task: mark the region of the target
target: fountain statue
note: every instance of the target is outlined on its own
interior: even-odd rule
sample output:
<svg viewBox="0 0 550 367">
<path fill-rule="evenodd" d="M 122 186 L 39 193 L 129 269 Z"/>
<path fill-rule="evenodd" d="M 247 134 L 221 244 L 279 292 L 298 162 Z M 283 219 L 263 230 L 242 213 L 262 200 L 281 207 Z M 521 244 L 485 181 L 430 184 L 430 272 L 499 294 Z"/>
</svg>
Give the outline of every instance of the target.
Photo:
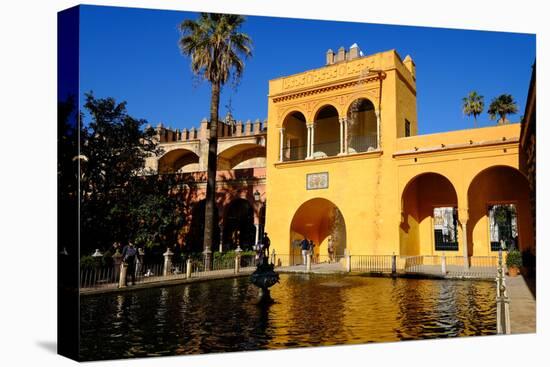
<svg viewBox="0 0 550 367">
<path fill-rule="evenodd" d="M 273 299 L 271 297 L 269 288 L 279 282 L 279 274 L 274 271 L 274 264 L 269 264 L 269 244 L 266 245 L 258 244 L 256 248 L 257 254 L 257 268 L 251 275 L 250 279 L 252 283 L 260 289 L 260 304 L 268 304 L 273 303 Z"/>
</svg>

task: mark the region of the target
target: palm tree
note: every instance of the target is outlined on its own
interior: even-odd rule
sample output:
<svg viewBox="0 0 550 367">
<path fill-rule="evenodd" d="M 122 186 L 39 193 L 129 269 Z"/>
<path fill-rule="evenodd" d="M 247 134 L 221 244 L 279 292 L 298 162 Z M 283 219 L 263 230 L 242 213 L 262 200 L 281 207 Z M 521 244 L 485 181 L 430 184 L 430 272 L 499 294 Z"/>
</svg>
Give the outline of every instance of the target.
<svg viewBox="0 0 550 367">
<path fill-rule="evenodd" d="M 509 122 L 506 119 L 506 115 L 510 114 L 514 114 L 518 112 L 518 107 L 512 96 L 509 94 L 502 94 L 492 100 L 488 110 L 491 119 L 494 120 L 498 114 L 499 117 L 498 124 L 505 124 Z"/>
<path fill-rule="evenodd" d="M 477 128 L 477 117 L 483 112 L 484 106 L 484 96 L 478 95 L 476 91 L 471 91 L 468 96 L 463 98 L 463 111 L 464 115 L 469 116 L 473 115 L 474 119 L 474 127 Z"/>
<path fill-rule="evenodd" d="M 246 58 L 251 56 L 251 40 L 249 36 L 238 31 L 246 18 L 238 15 L 201 13 L 197 20 L 185 20 L 179 26 L 181 37 L 179 41 L 179 46 L 183 54 L 191 58 L 191 68 L 194 74 L 208 81 L 211 85 L 211 95 L 209 129 L 209 144 L 207 174 L 207 183 L 203 246 L 205 258 L 205 265 L 208 271 L 211 267 L 211 248 L 215 225 L 214 220 L 217 161 L 217 146 L 218 118 L 221 89 L 232 75 L 235 83 L 239 80 L 244 69 L 244 63 L 242 57 Z"/>
</svg>

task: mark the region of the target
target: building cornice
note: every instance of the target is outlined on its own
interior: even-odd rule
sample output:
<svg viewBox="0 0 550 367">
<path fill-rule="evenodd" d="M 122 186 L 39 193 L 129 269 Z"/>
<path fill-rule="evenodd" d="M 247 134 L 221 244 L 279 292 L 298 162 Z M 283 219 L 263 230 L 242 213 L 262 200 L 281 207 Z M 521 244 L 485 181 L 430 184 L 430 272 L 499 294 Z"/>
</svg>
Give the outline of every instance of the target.
<svg viewBox="0 0 550 367">
<path fill-rule="evenodd" d="M 519 138 L 514 137 L 506 139 L 477 142 L 454 144 L 432 147 L 419 148 L 415 150 L 408 150 L 395 152 L 392 156 L 395 158 L 409 158 L 413 156 L 429 155 L 445 153 L 449 151 L 464 150 L 478 150 L 481 148 L 493 147 L 498 146 L 503 148 L 512 147 L 518 147 L 519 142 Z"/>
</svg>

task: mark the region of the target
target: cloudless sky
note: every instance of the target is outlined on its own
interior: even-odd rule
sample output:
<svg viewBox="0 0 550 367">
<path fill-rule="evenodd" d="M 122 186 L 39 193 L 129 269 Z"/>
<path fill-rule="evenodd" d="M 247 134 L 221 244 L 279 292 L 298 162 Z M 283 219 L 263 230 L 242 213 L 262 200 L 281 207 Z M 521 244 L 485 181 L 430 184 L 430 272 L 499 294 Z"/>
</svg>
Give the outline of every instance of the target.
<svg viewBox="0 0 550 367">
<path fill-rule="evenodd" d="M 461 99 L 473 89 L 485 97 L 486 108 L 479 120 L 479 126 L 491 125 L 486 109 L 493 97 L 503 93 L 512 94 L 519 106 L 519 113 L 509 119 L 518 122 L 524 110 L 532 66 L 535 60 L 535 35 L 498 32 L 456 30 L 433 28 L 250 16 L 241 29 L 253 39 L 253 57 L 247 60 L 243 77 L 236 91 L 229 86 L 224 88 L 220 105 L 220 118 L 225 116 L 229 105 L 234 118 L 244 121 L 267 118 L 268 80 L 324 66 L 326 51 L 330 48 L 336 51 L 341 45 L 348 49 L 354 42 L 358 44 L 365 55 L 395 49 L 403 59 L 409 53 L 416 64 L 418 121 L 420 134 L 473 127 L 473 119 L 462 116 Z M 92 91 L 96 97 L 113 97 L 119 101 L 127 101 L 127 108 L 131 116 L 147 119 L 154 127 L 160 122 L 173 128 L 198 127 L 201 119 L 209 115 L 210 87 L 206 82 L 198 82 L 191 72 L 189 58 L 182 56 L 178 46 L 178 24 L 185 19 L 195 19 L 197 14 L 188 12 L 110 7 L 82 6 L 80 22 L 80 82 L 81 104 L 85 92 Z"/>
</svg>

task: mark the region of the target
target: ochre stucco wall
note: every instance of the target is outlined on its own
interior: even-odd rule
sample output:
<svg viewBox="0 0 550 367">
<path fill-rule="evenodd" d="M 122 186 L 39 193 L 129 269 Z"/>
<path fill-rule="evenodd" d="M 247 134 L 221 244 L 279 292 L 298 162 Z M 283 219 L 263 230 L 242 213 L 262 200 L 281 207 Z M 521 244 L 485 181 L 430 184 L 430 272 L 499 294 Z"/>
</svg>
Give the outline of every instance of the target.
<svg viewBox="0 0 550 367">
<path fill-rule="evenodd" d="M 327 199 L 339 209 L 345 221 L 347 250 L 352 254 L 407 254 L 437 255 L 433 243 L 433 205 L 457 206 L 459 215 L 459 250 L 456 255 L 461 256 L 467 239 L 470 257 L 492 255 L 489 250 L 487 221 L 483 219 L 488 200 L 519 201 L 520 239 L 525 247 L 532 239 L 529 214 L 523 208 L 525 198 L 511 189 L 496 196 L 487 193 L 468 196 L 468 190 L 475 177 L 486 168 L 497 166 L 508 167 L 516 172 L 518 165 L 518 149 L 519 125 L 515 124 L 419 136 L 403 137 L 405 119 L 411 122 L 411 134 L 417 134 L 416 97 L 415 79 L 394 50 L 381 53 L 270 81 L 268 104 L 267 174 L 266 195 L 268 199 L 266 229 L 278 254 L 289 254 L 292 240 L 301 236 L 291 232 L 292 220 L 302 204 L 316 198 Z M 316 113 L 326 104 L 334 105 L 340 117 L 346 117 L 349 106 L 357 97 L 371 100 L 380 118 L 380 149 L 372 152 L 288 162 L 280 162 L 280 130 L 286 117 L 297 111 L 303 114 L 307 123 L 314 123 Z M 440 193 L 438 183 L 427 180 L 417 183 L 407 201 L 409 229 L 403 230 L 403 193 L 408 184 L 421 174 L 430 172 L 441 175 L 450 183 L 449 190 Z M 328 189 L 306 190 L 306 174 L 327 172 L 329 178 Z M 515 177 L 505 185 L 520 186 L 522 176 Z M 326 239 L 316 238 L 323 242 L 320 247 L 321 255 L 326 248 Z M 376 77 L 378 70 L 382 70 L 385 76 L 382 81 Z M 318 212 L 326 211 L 325 206 L 319 206 Z M 288 120 L 284 127 L 288 129 L 292 121 Z M 503 180 L 487 178 L 490 182 Z M 333 140 L 341 139 L 338 134 Z"/>
</svg>

